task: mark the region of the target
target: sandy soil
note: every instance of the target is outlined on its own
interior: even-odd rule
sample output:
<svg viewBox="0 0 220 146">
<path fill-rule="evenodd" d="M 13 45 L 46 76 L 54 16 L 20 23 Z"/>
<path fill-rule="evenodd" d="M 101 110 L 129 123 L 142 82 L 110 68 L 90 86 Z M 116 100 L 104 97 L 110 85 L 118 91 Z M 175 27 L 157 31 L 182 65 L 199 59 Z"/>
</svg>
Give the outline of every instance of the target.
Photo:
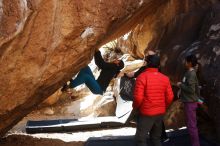
<svg viewBox="0 0 220 146">
<path fill-rule="evenodd" d="M 49 133 L 43 134 L 31 134 L 21 133 L 13 133 L 9 134 L 4 138 L 0 139 L 0 146 L 70 146 L 68 145 L 75 146 L 83 146 L 88 139 L 94 137 L 100 137 L 119 136 L 134 135 L 135 133 L 135 128 L 127 127 L 122 127 L 124 128 L 112 129 L 103 129 L 91 131 L 87 131 L 70 133 L 55 133 L 47 134 Z"/>
<path fill-rule="evenodd" d="M 84 142 L 65 142 L 59 139 L 42 138 L 36 138 L 30 135 L 19 135 L 13 134 L 15 135 L 11 135 L 5 138 L 0 140 L 0 146 L 83 146 L 84 144 Z M 45 136 L 46 138 L 46 135 Z"/>
</svg>

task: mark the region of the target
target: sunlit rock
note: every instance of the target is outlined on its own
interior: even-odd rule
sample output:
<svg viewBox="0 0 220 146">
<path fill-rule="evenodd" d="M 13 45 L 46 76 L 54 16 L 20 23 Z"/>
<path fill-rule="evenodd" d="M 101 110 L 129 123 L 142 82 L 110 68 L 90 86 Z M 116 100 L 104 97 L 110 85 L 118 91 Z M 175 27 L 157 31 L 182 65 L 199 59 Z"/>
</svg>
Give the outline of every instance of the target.
<svg viewBox="0 0 220 146">
<path fill-rule="evenodd" d="M 160 6 L 165 2 L 144 0 L 139 1 L 127 0 L 114 1 L 86 0 L 82 1 L 76 0 L 49 1 L 43 0 L 2 0 L 0 3 L 0 60 L 0 104 L 0 136 L 2 136 L 14 125 L 18 122 L 26 115 L 57 90 L 83 67 L 91 61 L 95 49 L 108 42 L 124 34 L 139 22 L 135 18 L 140 19 L 139 14 L 143 16 L 148 15 L 143 10 L 148 10 L 149 14 L 156 10 L 148 8 L 154 4 L 156 8 Z"/>
<path fill-rule="evenodd" d="M 49 108 L 45 108 L 44 110 L 44 114 L 49 115 L 53 115 L 54 113 L 53 109 Z"/>
</svg>

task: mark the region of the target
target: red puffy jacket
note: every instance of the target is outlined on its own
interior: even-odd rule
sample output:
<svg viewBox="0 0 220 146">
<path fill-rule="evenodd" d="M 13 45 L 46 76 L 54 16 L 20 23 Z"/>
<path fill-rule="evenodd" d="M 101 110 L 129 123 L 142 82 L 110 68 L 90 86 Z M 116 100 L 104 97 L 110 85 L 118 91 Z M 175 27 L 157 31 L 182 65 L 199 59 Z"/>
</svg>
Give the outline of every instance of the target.
<svg viewBox="0 0 220 146">
<path fill-rule="evenodd" d="M 163 114 L 166 112 L 166 108 L 170 105 L 173 99 L 173 94 L 169 79 L 168 77 L 158 72 L 158 69 L 154 68 L 148 68 L 142 73 L 137 77 L 135 85 L 134 94 L 134 98 L 133 107 L 134 109 L 138 109 L 142 115 L 152 116 L 157 115 Z"/>
</svg>

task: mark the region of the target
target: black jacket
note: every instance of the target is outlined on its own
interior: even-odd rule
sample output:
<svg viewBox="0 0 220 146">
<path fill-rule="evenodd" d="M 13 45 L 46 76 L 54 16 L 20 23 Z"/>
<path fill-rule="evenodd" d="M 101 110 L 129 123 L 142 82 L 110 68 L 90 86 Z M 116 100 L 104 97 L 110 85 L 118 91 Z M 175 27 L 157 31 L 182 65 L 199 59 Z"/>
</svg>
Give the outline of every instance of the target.
<svg viewBox="0 0 220 146">
<path fill-rule="evenodd" d="M 134 73 L 134 77 L 132 78 L 136 78 L 143 72 L 144 72 L 145 69 L 147 69 L 147 66 L 141 66 L 143 67 L 139 68 L 139 70 Z"/>
<path fill-rule="evenodd" d="M 99 68 L 100 70 L 101 68 L 101 72 L 97 80 L 97 81 L 104 92 L 105 91 L 108 86 L 111 80 L 118 75 L 118 74 L 122 68 L 116 64 L 114 63 L 109 63 L 104 61 L 101 55 L 101 52 L 99 51 L 97 51 L 94 56 L 95 62 L 95 63 Z"/>
</svg>

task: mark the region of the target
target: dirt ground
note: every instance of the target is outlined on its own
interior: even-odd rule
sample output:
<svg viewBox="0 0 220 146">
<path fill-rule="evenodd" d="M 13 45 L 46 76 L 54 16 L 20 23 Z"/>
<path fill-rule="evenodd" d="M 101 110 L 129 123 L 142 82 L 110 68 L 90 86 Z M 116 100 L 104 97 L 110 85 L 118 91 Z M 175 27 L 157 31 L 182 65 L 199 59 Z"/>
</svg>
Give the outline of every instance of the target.
<svg viewBox="0 0 220 146">
<path fill-rule="evenodd" d="M 42 138 L 36 138 L 30 135 L 19 135 L 13 134 L 15 135 L 9 135 L 8 137 L 1 139 L 0 140 L 0 146 L 83 146 L 84 144 L 84 142 L 75 142 L 77 141 L 70 142 L 66 142 L 59 139 Z"/>
<path fill-rule="evenodd" d="M 117 136 L 121 136 L 121 135 L 125 136 L 134 135 L 136 129 L 131 127 L 120 127 L 122 128 L 110 129 L 102 129 L 90 131 L 82 131 L 71 133 L 47 133 L 35 134 L 17 133 L 13 133 L 9 134 L 4 138 L 0 139 L 0 146 L 71 146 L 83 146 L 89 138 L 96 137 L 102 137 Z"/>
</svg>

